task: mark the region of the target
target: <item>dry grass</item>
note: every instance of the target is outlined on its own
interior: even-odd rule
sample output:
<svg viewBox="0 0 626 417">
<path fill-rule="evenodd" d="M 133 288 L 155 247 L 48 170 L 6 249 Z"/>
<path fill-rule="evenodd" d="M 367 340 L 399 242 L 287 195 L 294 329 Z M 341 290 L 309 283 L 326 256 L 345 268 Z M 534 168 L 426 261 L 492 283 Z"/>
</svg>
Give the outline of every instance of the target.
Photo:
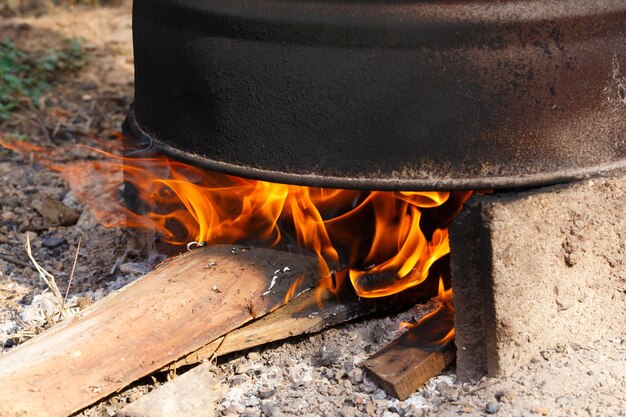
<svg viewBox="0 0 626 417">
<path fill-rule="evenodd" d="M 67 299 L 73 278 L 79 254 L 81 239 L 78 242 L 70 276 L 67 287 L 63 295 L 57 284 L 55 277 L 41 266 L 36 260 L 33 255 L 29 236 L 27 233 L 26 237 L 25 250 L 32 264 L 48 288 L 33 301 L 34 308 L 38 309 L 37 315 L 30 320 L 26 321 L 22 319 L 19 315 L 15 315 L 15 319 L 21 328 L 15 332 L 4 337 L 0 338 L 0 344 L 4 345 L 8 340 L 12 340 L 16 343 L 21 343 L 35 336 L 45 330 L 73 316 L 81 307 L 77 304 L 68 304 Z"/>
</svg>

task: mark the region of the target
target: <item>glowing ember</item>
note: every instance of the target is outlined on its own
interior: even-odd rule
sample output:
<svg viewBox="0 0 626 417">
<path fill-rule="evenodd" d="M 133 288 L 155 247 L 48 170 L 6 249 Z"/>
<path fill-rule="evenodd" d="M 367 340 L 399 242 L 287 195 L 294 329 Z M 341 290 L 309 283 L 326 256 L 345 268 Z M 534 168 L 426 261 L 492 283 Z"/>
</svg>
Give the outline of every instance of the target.
<svg viewBox="0 0 626 417">
<path fill-rule="evenodd" d="M 312 252 L 318 257 L 322 275 L 322 285 L 336 292 L 347 276 L 360 297 L 375 297 L 393 294 L 422 283 L 427 277 L 432 264 L 450 252 L 446 227 L 472 192 L 390 192 L 326 189 L 273 183 L 236 177 L 207 171 L 161 156 L 142 158 L 128 158 L 93 149 L 88 152 L 100 152 L 101 158 L 57 164 L 51 162 L 66 153 L 66 149 L 46 149 L 17 142 L 10 144 L 0 142 L 3 146 L 25 154 L 32 153 L 34 159 L 62 175 L 79 198 L 106 226 L 122 226 L 156 230 L 167 243 L 183 245 L 191 241 L 213 243 L 238 243 L 288 247 L 297 246 Z M 119 201 L 121 173 L 136 190 L 140 200 L 156 207 L 155 211 L 138 214 L 128 209 Z M 370 277 L 385 273 L 387 277 L 378 283 Z M 337 265 L 346 265 L 338 274 L 331 269 Z M 113 141 L 117 150 L 121 150 L 121 141 Z M 99 184 L 97 192 L 94 184 Z"/>
</svg>

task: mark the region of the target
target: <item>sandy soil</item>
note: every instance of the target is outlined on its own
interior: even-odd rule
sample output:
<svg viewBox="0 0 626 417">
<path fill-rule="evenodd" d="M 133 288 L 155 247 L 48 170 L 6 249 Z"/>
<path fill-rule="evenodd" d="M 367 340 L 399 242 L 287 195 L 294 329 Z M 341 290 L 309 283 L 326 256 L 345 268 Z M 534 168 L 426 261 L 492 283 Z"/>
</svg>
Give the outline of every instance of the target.
<svg viewBox="0 0 626 417">
<path fill-rule="evenodd" d="M 361 321 L 323 332 L 220 359 L 215 372 L 231 388 L 217 408 L 222 415 L 277 416 L 281 415 L 396 416 L 456 415 L 557 416 L 626 416 L 626 334 L 581 345 L 565 345 L 557 350 L 542 352 L 507 379 L 488 379 L 466 384 L 457 383 L 453 368 L 430 382 L 407 400 L 400 402 L 389 397 L 366 376 L 359 366 L 362 360 L 389 342 L 400 330 L 400 321 L 419 317 L 433 305 L 415 308 L 398 316 Z M 34 257 L 58 279 L 59 287 L 65 290 L 78 240 L 82 235 L 82 246 L 69 299 L 77 305 L 89 303 L 141 275 L 151 266 L 137 251 L 127 250 L 133 237 L 123 230 L 103 228 L 76 200 L 62 180 L 39 165 L 13 153 L 1 152 L 0 157 L 0 256 L 0 340 L 5 351 L 29 336 L 27 332 L 20 338 L 8 337 L 20 331 L 39 332 L 45 325 L 41 312 L 46 310 L 45 286 L 29 263 L 23 247 L 27 233 L 32 238 Z M 34 110 L 16 112 L 9 121 L 0 124 L 0 133 L 20 133 L 33 143 L 64 144 L 108 137 L 111 130 L 119 130 L 132 96 L 133 67 L 130 25 L 130 1 L 125 1 L 119 7 L 56 9 L 44 16 L 4 19 L 0 25 L 0 38 L 9 37 L 25 47 L 36 49 L 57 44 L 67 36 L 84 37 L 90 62 L 80 73 L 60 75 L 43 104 Z M 82 416 L 114 416 L 117 410 L 165 381 L 165 375 L 156 375 L 78 414 Z M 50 224 L 42 212 L 41 202 L 48 198 L 58 201 L 81 214 L 74 223 L 63 226 Z"/>
</svg>

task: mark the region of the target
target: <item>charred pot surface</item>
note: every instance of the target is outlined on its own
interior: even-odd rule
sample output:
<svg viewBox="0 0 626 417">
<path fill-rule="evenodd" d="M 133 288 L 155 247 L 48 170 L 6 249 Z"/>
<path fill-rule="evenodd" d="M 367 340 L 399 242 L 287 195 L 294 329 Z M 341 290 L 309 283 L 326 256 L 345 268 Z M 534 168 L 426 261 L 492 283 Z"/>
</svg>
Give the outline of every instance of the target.
<svg viewBox="0 0 626 417">
<path fill-rule="evenodd" d="M 128 121 L 135 135 L 149 140 L 168 154 L 208 168 L 246 177 L 303 185 L 384 190 L 490 188 L 537 185 L 583 177 L 626 166 L 626 7 L 624 0 L 504 1 L 391 1 L 169 0 L 134 0 L 134 35 L 136 78 L 136 101 Z"/>
</svg>

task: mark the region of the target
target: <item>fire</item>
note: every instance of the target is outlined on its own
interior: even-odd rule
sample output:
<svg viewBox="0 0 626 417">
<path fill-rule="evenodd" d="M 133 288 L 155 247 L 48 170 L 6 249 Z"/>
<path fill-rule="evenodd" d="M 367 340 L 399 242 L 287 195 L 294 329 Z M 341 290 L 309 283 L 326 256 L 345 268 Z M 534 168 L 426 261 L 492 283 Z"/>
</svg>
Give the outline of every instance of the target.
<svg viewBox="0 0 626 417">
<path fill-rule="evenodd" d="M 416 333 L 422 335 L 427 335 L 430 347 L 435 347 L 443 346 L 453 341 L 455 336 L 454 319 L 453 293 L 451 288 L 445 290 L 443 280 L 440 276 L 438 287 L 438 294 L 436 298 L 438 304 L 436 308 L 431 312 L 422 317 L 417 323 L 408 323 L 404 322 L 400 325 L 405 328 L 414 329 L 420 329 Z M 422 338 L 422 344 L 426 339 Z"/>
<path fill-rule="evenodd" d="M 51 161 L 68 151 L 60 148 L 50 149 L 29 146 L 22 142 L 4 143 L 0 141 L 2 146 L 27 154 L 64 176 L 73 191 L 106 226 L 121 226 L 156 230 L 167 243 L 180 246 L 189 242 L 260 244 L 275 247 L 302 248 L 316 255 L 322 272 L 321 285 L 335 291 L 348 279 L 360 297 L 376 297 L 393 294 L 420 284 L 426 279 L 433 264 L 450 252 L 446 227 L 472 192 L 393 192 L 328 189 L 274 183 L 237 177 L 208 171 L 162 156 L 138 158 L 124 157 L 97 149 L 82 147 L 80 151 L 100 153 L 100 158 L 58 164 Z M 119 201 L 121 172 L 125 180 L 136 192 L 140 200 L 158 208 L 144 213 L 128 209 Z M 114 152 L 122 150 L 121 141 L 112 141 Z M 99 183 L 98 192 L 94 195 L 94 183 Z"/>
</svg>

